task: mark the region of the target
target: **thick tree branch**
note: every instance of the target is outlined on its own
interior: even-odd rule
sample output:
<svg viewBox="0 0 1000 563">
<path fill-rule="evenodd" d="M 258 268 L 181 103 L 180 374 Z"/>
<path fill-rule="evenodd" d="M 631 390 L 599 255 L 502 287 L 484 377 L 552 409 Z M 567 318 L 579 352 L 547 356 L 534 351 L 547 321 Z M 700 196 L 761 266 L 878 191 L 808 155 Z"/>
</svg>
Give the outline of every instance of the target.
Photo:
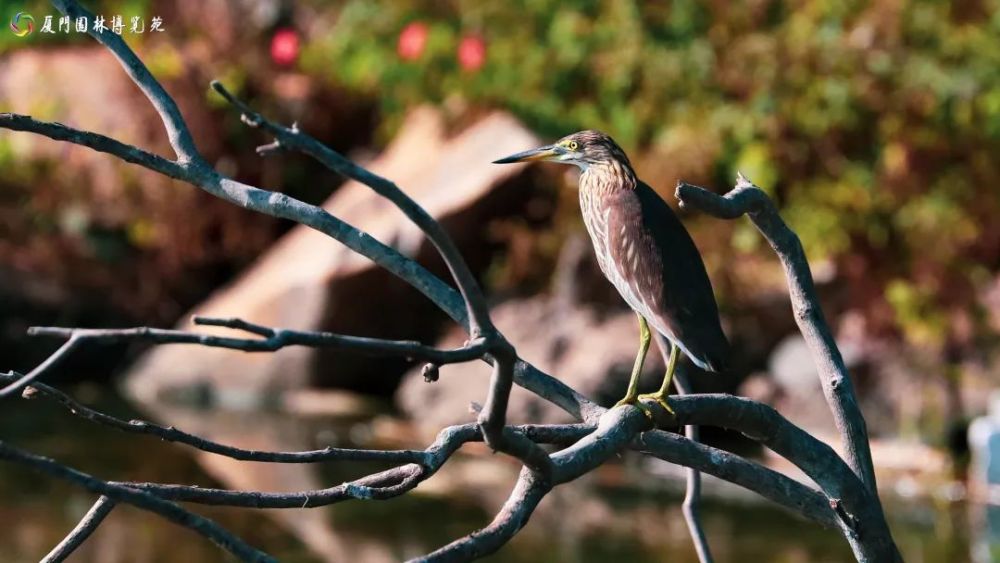
<svg viewBox="0 0 1000 563">
<path fill-rule="evenodd" d="M 858 404 L 851 380 L 842 356 L 826 321 L 817 295 L 808 262 L 799 238 L 784 222 L 770 198 L 740 173 L 735 188 L 723 196 L 683 182 L 677 184 L 676 195 L 682 205 L 693 207 L 720 218 L 733 219 L 746 214 L 758 230 L 762 233 L 781 261 L 787 276 L 794 317 L 816 363 L 825 395 L 844 443 L 848 464 L 878 503 L 877 490 L 865 420 Z"/>
<path fill-rule="evenodd" d="M 765 445 L 797 466 L 819 485 L 831 502 L 837 505 L 845 534 L 861 561 L 896 561 L 901 559 L 885 520 L 880 504 L 832 448 L 787 420 L 771 407 L 745 398 L 719 394 L 670 397 L 670 404 L 675 412 L 675 419 L 682 424 L 711 425 L 736 430 Z M 646 403 L 651 408 L 659 409 L 661 416 L 670 416 L 654 403 Z"/>
<path fill-rule="evenodd" d="M 698 443 L 673 433 L 658 430 L 640 434 L 633 444 L 633 448 L 668 462 L 694 469 L 746 488 L 788 509 L 794 513 L 830 528 L 841 529 L 842 525 L 825 496 L 808 486 L 786 476 L 729 452 Z"/>
</svg>

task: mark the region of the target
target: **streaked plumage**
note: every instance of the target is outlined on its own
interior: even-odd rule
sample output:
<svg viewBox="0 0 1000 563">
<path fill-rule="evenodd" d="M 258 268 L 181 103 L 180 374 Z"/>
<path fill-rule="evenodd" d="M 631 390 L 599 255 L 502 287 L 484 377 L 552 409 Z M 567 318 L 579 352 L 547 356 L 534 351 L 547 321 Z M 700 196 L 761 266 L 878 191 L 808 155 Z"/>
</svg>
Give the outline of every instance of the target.
<svg viewBox="0 0 1000 563">
<path fill-rule="evenodd" d="M 689 234 L 671 208 L 648 185 L 637 179 L 627 156 L 610 137 L 598 131 L 587 130 L 572 134 L 551 145 L 500 159 L 499 163 L 529 160 L 546 160 L 576 165 L 582 170 L 579 195 L 582 215 L 593 244 L 600 269 L 640 318 L 640 327 L 644 319 L 700 367 L 712 371 L 725 371 L 729 353 L 729 344 L 722 330 L 712 286 L 699 253 Z M 630 390 L 630 396 L 646 351 L 641 347 Z M 664 392 L 673 372 L 670 367 L 664 383 Z"/>
<path fill-rule="evenodd" d="M 662 334 L 675 344 L 702 369 L 719 372 L 724 369 L 728 352 L 728 343 L 720 325 L 718 311 L 711 285 L 700 256 L 688 233 L 671 209 L 649 186 L 639 180 L 633 188 L 602 193 L 593 187 L 592 167 L 580 179 L 580 200 L 585 219 L 602 271 L 628 304 Z"/>
</svg>

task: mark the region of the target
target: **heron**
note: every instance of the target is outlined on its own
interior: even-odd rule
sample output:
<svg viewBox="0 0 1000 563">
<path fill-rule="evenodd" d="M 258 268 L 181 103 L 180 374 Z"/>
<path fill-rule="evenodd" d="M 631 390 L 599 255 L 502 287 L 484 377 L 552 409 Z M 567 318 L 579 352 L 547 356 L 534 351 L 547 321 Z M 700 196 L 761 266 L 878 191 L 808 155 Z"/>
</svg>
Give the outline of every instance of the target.
<svg viewBox="0 0 1000 563">
<path fill-rule="evenodd" d="M 680 352 L 705 371 L 725 372 L 729 357 L 729 343 L 722 329 L 713 289 L 700 254 L 691 237 L 673 210 L 649 185 L 638 179 L 626 154 L 610 136 L 597 130 L 585 130 L 564 137 L 555 143 L 522 152 L 494 161 L 498 164 L 534 161 L 546 161 L 578 166 L 581 171 L 579 178 L 579 196 L 581 211 L 601 271 L 637 315 L 640 335 L 638 352 L 634 362 L 625 397 L 615 405 L 632 404 L 651 414 L 640 402 L 649 398 L 674 413 L 666 401 Z M 650 325 L 668 340 L 671 346 L 665 374 L 658 392 L 639 395 L 638 381 L 651 339 Z"/>
</svg>

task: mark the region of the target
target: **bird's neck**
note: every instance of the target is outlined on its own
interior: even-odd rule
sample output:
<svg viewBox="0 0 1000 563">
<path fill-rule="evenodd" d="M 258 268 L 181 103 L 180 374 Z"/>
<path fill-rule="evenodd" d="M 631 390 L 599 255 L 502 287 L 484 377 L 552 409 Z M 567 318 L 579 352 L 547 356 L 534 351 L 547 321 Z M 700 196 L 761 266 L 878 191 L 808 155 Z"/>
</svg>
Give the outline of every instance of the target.
<svg viewBox="0 0 1000 563">
<path fill-rule="evenodd" d="M 580 190 L 601 196 L 608 195 L 623 190 L 633 190 L 637 185 L 637 177 L 629 164 L 615 160 L 593 163 L 584 169 L 580 177 Z"/>
</svg>

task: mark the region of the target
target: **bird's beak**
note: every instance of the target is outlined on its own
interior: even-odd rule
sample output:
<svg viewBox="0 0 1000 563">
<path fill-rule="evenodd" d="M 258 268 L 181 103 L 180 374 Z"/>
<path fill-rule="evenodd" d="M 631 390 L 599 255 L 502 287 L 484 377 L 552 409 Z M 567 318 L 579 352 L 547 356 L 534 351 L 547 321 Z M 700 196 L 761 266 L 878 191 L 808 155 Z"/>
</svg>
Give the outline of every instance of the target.
<svg viewBox="0 0 1000 563">
<path fill-rule="evenodd" d="M 521 152 L 494 161 L 495 164 L 501 164 L 533 161 L 546 160 L 550 160 L 565 153 L 565 149 L 555 145 L 549 145 L 541 147 Z"/>
</svg>

